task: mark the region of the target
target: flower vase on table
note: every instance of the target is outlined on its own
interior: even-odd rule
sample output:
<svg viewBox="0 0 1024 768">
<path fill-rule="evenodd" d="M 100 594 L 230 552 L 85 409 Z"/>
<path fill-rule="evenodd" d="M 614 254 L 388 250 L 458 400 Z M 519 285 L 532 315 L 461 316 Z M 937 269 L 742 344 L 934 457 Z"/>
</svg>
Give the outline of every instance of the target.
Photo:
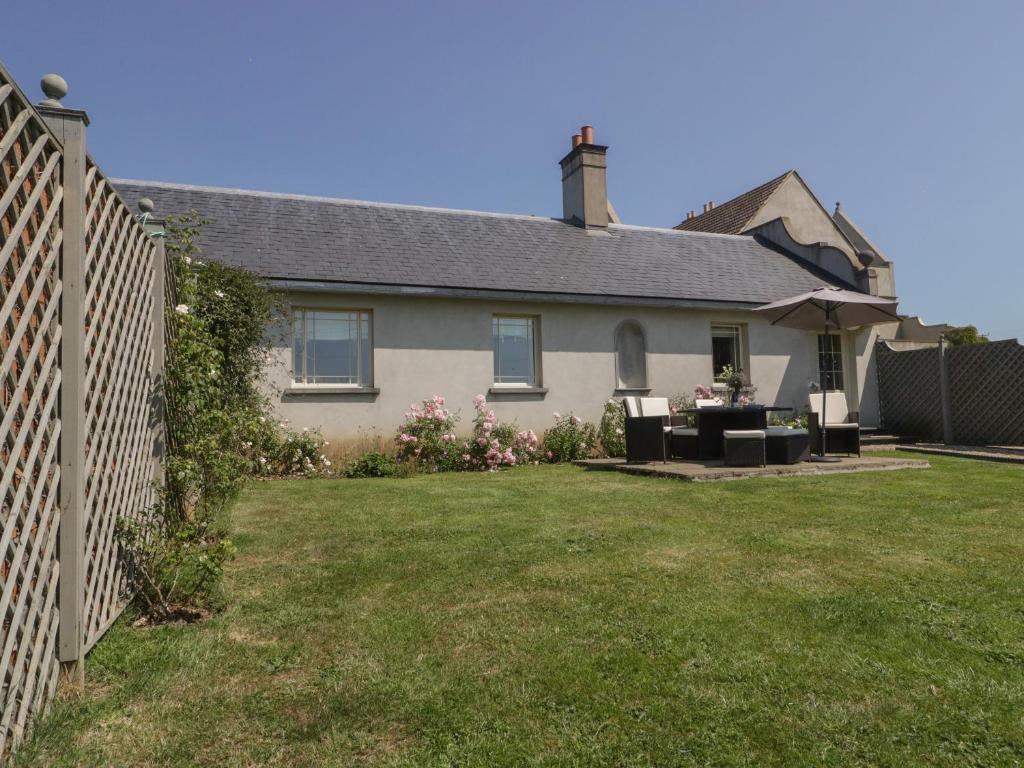
<svg viewBox="0 0 1024 768">
<path fill-rule="evenodd" d="M 727 386 L 731 388 L 731 406 L 736 407 L 740 406 L 741 391 L 745 383 L 742 369 L 733 369 L 733 366 L 725 365 L 721 372 L 721 378 Z"/>
</svg>

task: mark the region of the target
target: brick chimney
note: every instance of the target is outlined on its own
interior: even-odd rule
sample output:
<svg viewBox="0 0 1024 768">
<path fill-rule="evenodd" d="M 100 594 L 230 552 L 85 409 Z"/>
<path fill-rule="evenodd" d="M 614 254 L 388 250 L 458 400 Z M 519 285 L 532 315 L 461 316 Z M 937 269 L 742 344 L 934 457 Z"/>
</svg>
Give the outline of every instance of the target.
<svg viewBox="0 0 1024 768">
<path fill-rule="evenodd" d="M 606 146 L 593 144 L 593 127 L 585 124 L 580 132 L 572 137 L 572 149 L 560 162 L 562 171 L 563 217 L 566 222 L 588 229 L 606 229 L 609 222 L 609 210 L 606 179 Z"/>
</svg>

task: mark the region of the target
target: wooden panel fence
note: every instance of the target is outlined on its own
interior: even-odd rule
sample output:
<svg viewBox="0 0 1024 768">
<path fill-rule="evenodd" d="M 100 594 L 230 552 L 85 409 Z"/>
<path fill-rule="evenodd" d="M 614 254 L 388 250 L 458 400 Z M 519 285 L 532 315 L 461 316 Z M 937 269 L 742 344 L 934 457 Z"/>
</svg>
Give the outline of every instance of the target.
<svg viewBox="0 0 1024 768">
<path fill-rule="evenodd" d="M 60 105 L 61 92 L 35 108 L 0 64 L 0 339 L 3 348 L 0 375 L 0 526 L 0 612 L 3 622 L 0 668 L 0 762 L 23 740 L 33 718 L 45 711 L 55 692 L 62 661 L 73 681 L 82 681 L 85 654 L 121 613 L 131 593 L 115 531 L 119 518 L 136 515 L 155 502 L 154 478 L 158 476 L 163 413 L 157 383 L 162 371 L 165 285 L 163 246 L 129 210 L 85 150 L 86 114 Z"/>
</svg>

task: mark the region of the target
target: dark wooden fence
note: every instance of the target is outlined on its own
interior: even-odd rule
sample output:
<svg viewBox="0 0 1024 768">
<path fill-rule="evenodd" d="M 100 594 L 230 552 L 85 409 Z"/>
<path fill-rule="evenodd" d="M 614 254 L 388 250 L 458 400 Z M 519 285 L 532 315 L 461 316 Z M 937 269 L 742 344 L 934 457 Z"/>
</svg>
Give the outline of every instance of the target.
<svg viewBox="0 0 1024 768">
<path fill-rule="evenodd" d="M 970 445 L 1024 445 L 1024 347 L 1014 339 L 984 344 L 952 347 L 941 344 L 936 347 L 905 351 L 895 350 L 882 340 L 877 347 L 877 366 L 882 427 L 887 431 L 931 441 Z"/>
</svg>

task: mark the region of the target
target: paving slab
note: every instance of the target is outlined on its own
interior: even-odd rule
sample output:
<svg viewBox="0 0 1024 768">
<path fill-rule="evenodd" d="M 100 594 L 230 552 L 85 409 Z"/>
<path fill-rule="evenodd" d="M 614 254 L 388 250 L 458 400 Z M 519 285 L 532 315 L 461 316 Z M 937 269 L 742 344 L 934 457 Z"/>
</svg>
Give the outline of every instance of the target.
<svg viewBox="0 0 1024 768">
<path fill-rule="evenodd" d="M 928 469 L 930 465 L 927 460 L 870 456 L 855 457 L 840 457 L 840 462 L 826 463 L 805 462 L 792 465 L 771 465 L 764 467 L 726 467 L 722 461 L 701 462 L 693 461 L 677 461 L 627 464 L 622 458 L 578 461 L 577 465 L 593 470 L 619 471 L 636 475 L 673 478 L 693 482 L 702 482 L 734 480 L 758 477 L 773 477 L 821 475 L 912 469 Z"/>
<path fill-rule="evenodd" d="M 1018 464 L 1024 465 L 1024 446 L 974 446 L 952 445 L 929 443 L 919 443 L 912 445 L 901 445 L 896 447 L 896 450 L 922 454 L 942 455 Z"/>
</svg>

